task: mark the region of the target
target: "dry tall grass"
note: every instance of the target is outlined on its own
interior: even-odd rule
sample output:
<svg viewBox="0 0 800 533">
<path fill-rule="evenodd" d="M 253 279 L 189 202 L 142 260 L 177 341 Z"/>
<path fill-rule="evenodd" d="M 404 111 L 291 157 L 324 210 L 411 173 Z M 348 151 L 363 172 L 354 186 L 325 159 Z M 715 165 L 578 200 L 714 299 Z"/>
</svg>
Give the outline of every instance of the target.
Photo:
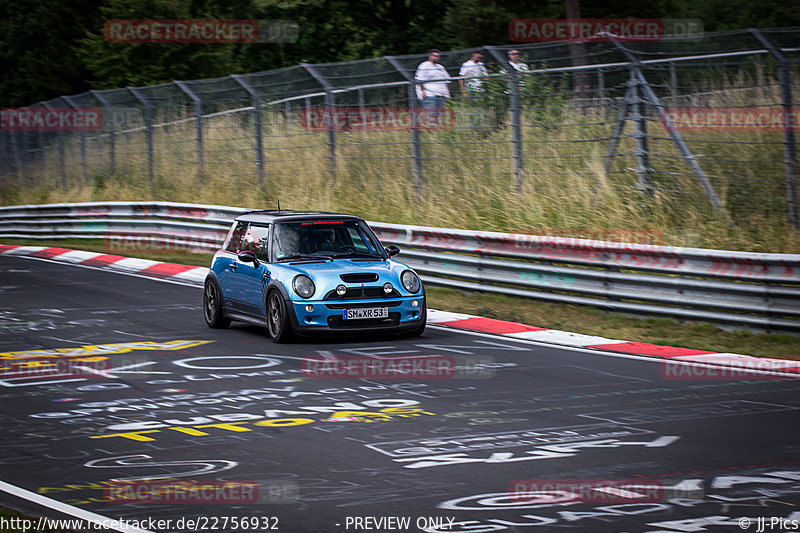
<svg viewBox="0 0 800 533">
<path fill-rule="evenodd" d="M 456 103 L 456 129 L 422 132 L 423 188 L 415 190 L 409 131 L 364 131 L 336 132 L 336 178 L 330 175 L 326 132 L 308 132 L 279 114 L 268 114 L 264 132 L 265 175 L 259 184 L 253 130 L 248 113 L 218 116 L 204 121 L 205 173 L 198 177 L 194 124 L 189 122 L 155 130 L 155 180 L 148 181 L 145 136 L 141 132 L 117 136 L 116 172 L 109 173 L 107 140 L 89 142 L 86 179 L 83 175 L 78 137 L 68 139 L 66 146 L 67 187 L 62 187 L 58 149 L 47 150 L 42 161 L 26 163 L 22 174 L 0 178 L 0 203 L 9 204 L 119 200 L 154 200 L 274 208 L 280 199 L 281 207 L 352 212 L 374 221 L 486 230 L 545 233 L 550 230 L 618 229 L 659 231 L 668 245 L 800 253 L 800 234 L 789 229 L 786 218 L 782 139 L 780 133 L 684 133 L 696 156 L 726 206 L 727 215 L 715 214 L 685 162 L 657 120 L 648 123 L 656 192 L 647 196 L 637 191 L 633 140 L 626 136 L 620 144 L 609 175 L 604 172 L 603 161 L 614 122 L 602 114 L 584 114 L 565 108 L 549 119 L 531 109 L 523 114 L 525 182 L 520 192 L 515 191 L 508 117 L 488 116 Z M 773 101 L 772 89 L 755 88 L 741 99 L 752 102 L 754 98 Z M 727 95 L 722 105 L 736 106 L 736 98 Z M 711 98 L 703 105 L 720 105 Z"/>
</svg>

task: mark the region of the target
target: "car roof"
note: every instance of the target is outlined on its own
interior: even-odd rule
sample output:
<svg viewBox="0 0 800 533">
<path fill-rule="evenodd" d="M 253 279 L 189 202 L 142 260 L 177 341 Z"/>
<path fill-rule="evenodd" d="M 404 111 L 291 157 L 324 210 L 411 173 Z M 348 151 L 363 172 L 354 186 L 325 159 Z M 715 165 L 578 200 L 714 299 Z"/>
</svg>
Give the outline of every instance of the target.
<svg viewBox="0 0 800 533">
<path fill-rule="evenodd" d="M 261 223 L 284 222 L 338 218 L 342 219 L 361 220 L 356 216 L 332 212 L 314 211 L 282 210 L 259 210 L 244 213 L 235 218 L 238 221 L 255 222 Z"/>
</svg>

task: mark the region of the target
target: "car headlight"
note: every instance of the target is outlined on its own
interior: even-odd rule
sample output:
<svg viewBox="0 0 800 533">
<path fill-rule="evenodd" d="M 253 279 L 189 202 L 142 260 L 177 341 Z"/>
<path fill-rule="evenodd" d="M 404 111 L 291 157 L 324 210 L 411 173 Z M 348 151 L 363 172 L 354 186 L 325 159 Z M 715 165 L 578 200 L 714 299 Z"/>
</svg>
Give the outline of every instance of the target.
<svg viewBox="0 0 800 533">
<path fill-rule="evenodd" d="M 307 276 L 301 274 L 296 276 L 293 280 L 292 285 L 294 290 L 300 297 L 305 298 L 309 298 L 314 295 L 315 290 L 315 286 L 312 280 Z"/>
<path fill-rule="evenodd" d="M 419 291 L 420 287 L 420 279 L 413 271 L 409 270 L 404 270 L 401 275 L 401 281 L 403 286 L 407 291 L 411 293 L 415 293 Z"/>
</svg>

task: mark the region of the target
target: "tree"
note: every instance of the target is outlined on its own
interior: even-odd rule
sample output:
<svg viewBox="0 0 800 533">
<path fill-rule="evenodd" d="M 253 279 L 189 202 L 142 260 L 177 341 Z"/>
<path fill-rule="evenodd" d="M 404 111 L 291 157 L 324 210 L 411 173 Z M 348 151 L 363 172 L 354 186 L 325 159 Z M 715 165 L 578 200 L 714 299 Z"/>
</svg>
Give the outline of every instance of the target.
<svg viewBox="0 0 800 533">
<path fill-rule="evenodd" d="M 101 0 L 75 0 L 68 5 L 56 0 L 44 0 L 20 3 L 9 0 L 0 0 L 0 70 L 4 73 L 0 77 L 0 101 L 3 107 L 17 107 L 67 94 L 72 94 L 87 90 L 94 79 L 73 50 L 73 46 L 90 30 L 102 24 L 100 10 Z"/>
</svg>

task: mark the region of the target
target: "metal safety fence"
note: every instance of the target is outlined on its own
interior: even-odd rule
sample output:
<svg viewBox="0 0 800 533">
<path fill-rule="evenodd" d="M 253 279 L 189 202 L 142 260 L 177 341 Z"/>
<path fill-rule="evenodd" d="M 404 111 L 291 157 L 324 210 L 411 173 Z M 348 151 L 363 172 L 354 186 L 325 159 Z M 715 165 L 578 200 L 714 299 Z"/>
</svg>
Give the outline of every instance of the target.
<svg viewBox="0 0 800 533">
<path fill-rule="evenodd" d="M 376 174 L 419 190 L 424 187 L 443 197 L 485 196 L 487 190 L 537 188 L 545 181 L 559 185 L 570 195 L 568 176 L 584 176 L 619 192 L 621 201 L 670 203 L 678 210 L 724 212 L 739 222 L 755 223 L 777 217 L 798 227 L 796 125 L 790 123 L 796 111 L 800 32 L 795 28 L 710 33 L 700 38 L 665 38 L 657 42 L 628 42 L 611 38 L 582 43 L 556 42 L 519 45 L 525 68 L 509 64 L 508 45 L 442 52 L 441 64 L 448 70 L 451 95 L 442 114 L 423 124 L 415 71 L 425 55 L 391 56 L 339 63 L 299 65 L 270 71 L 202 80 L 178 81 L 151 86 L 90 91 L 30 105 L 44 111 L 95 109 L 103 115 L 102 125 L 95 131 L 29 131 L 4 129 L 0 134 L 0 184 L 67 186 L 91 181 L 108 173 L 137 174 L 166 184 L 179 175 L 195 175 L 198 185 L 212 175 L 227 175 L 232 182 L 274 189 L 298 174 L 319 174 L 317 183 L 334 184 L 340 175 Z M 483 52 L 488 75 L 469 79 L 458 78 L 460 65 L 475 51 Z M 744 126 L 718 123 L 750 111 L 756 118 L 762 112 L 773 117 Z"/>
<path fill-rule="evenodd" d="M 532 235 L 473 231 L 369 222 L 383 243 L 401 246 L 400 259 L 416 269 L 427 284 L 472 291 L 491 292 L 551 302 L 589 305 L 612 311 L 723 323 L 775 331 L 800 330 L 800 255 L 740 252 L 612 242 Z M 248 210 L 235 207 L 154 202 L 105 202 L 0 207 L 0 238 L 56 239 L 61 238 L 104 239 L 109 254 L 125 255 L 131 251 L 161 252 L 174 250 L 217 251 L 234 217 Z"/>
</svg>

